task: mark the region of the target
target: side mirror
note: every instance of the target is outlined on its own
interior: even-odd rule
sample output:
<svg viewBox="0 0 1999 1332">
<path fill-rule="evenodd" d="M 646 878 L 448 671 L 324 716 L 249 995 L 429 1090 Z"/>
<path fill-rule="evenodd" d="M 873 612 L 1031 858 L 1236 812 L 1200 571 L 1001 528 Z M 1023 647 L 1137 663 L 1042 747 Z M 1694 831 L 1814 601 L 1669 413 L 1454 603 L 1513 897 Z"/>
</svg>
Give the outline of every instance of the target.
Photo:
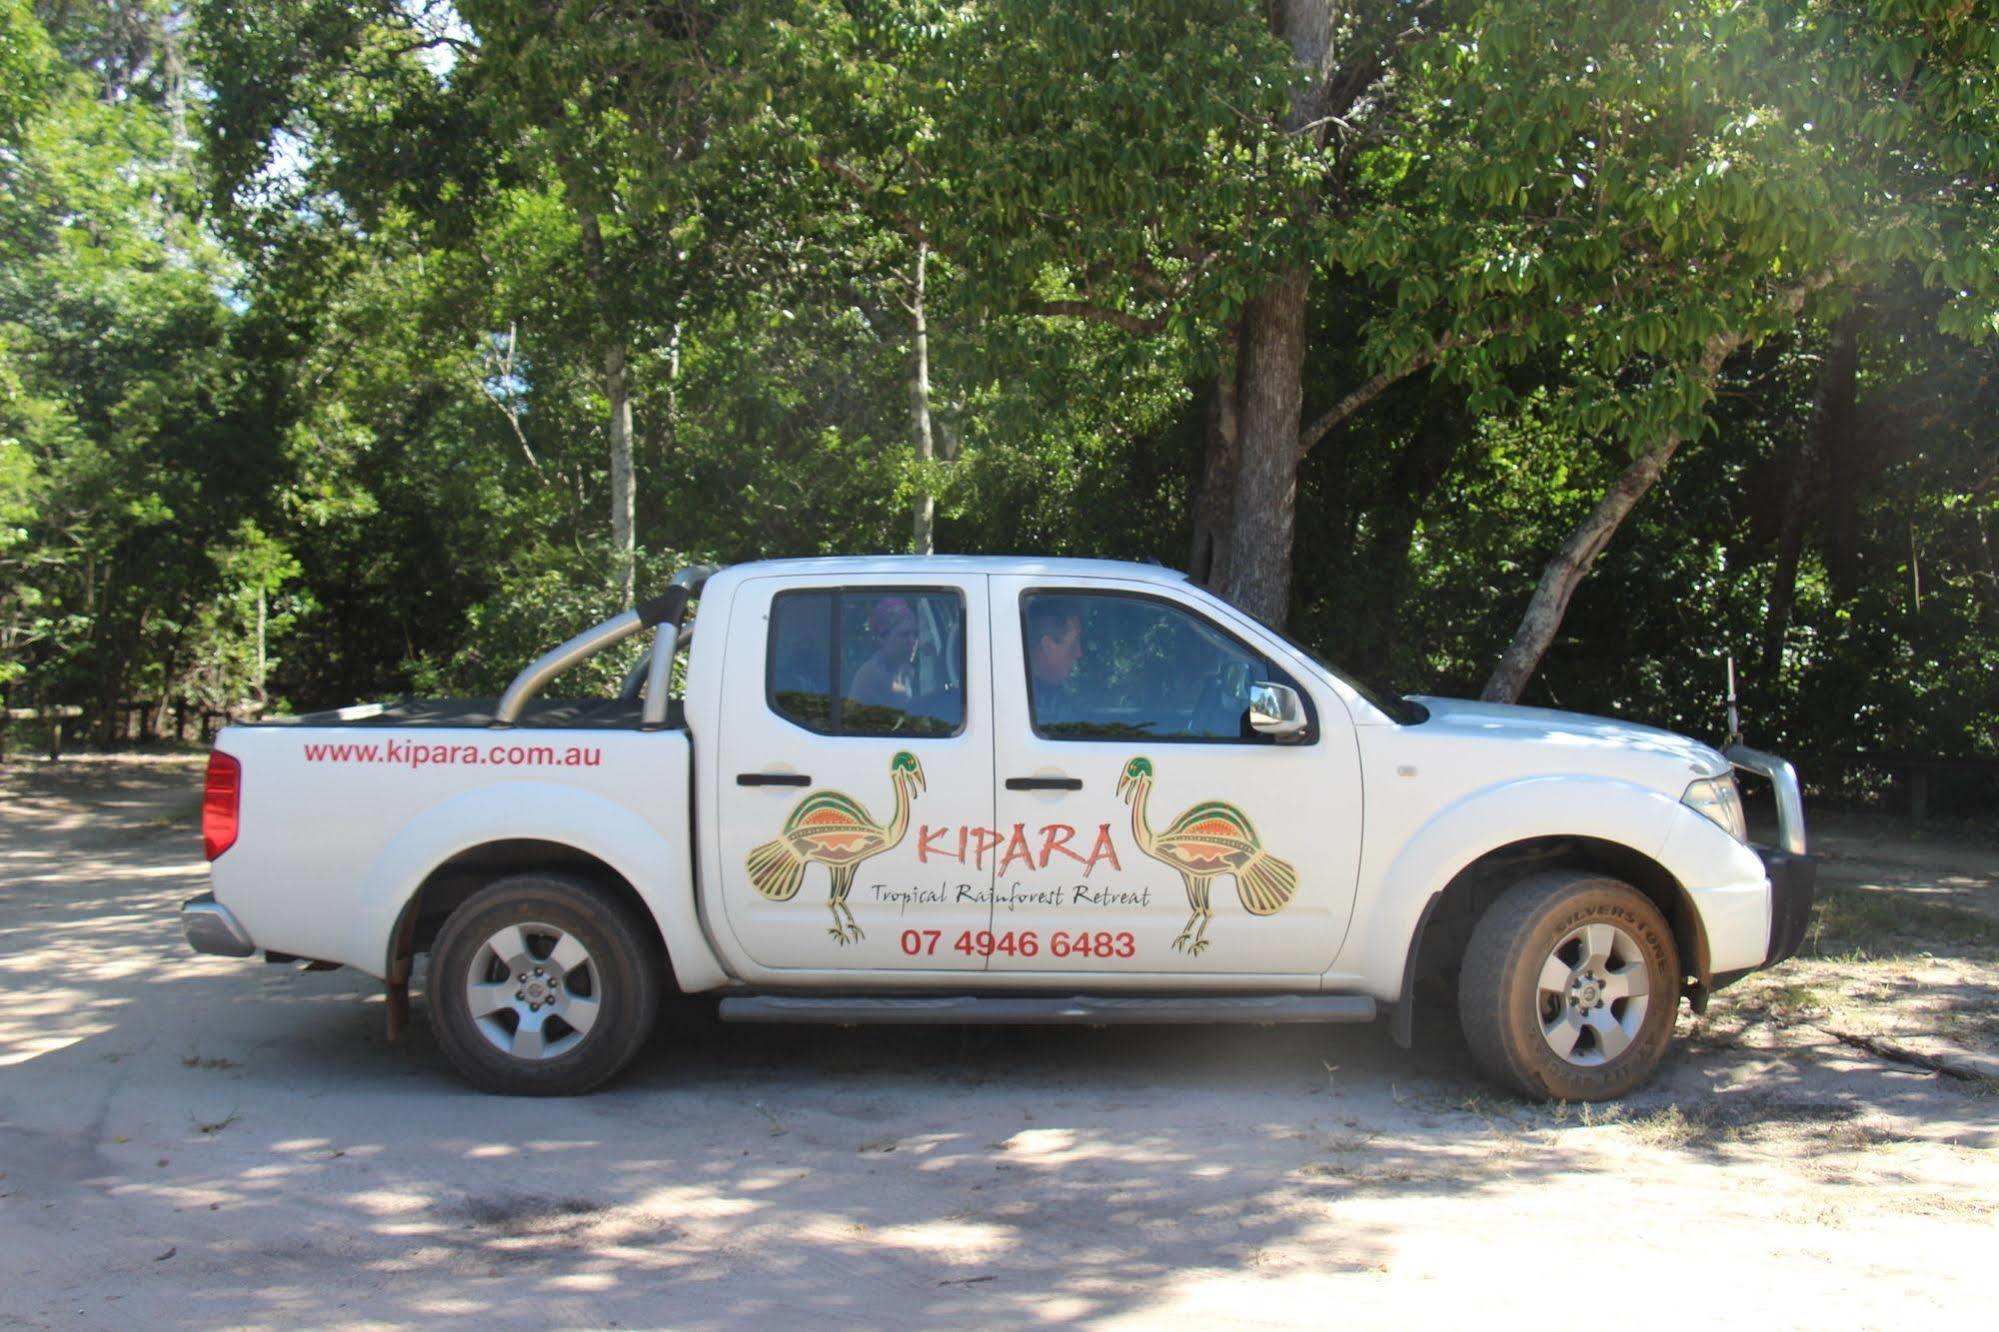
<svg viewBox="0 0 1999 1332">
<path fill-rule="evenodd" d="M 1283 738 L 1301 736 L 1307 728 L 1308 720 L 1303 704 L 1297 692 L 1288 686 L 1267 682 L 1251 684 L 1249 692 L 1249 718 L 1251 726 L 1258 733 Z"/>
</svg>

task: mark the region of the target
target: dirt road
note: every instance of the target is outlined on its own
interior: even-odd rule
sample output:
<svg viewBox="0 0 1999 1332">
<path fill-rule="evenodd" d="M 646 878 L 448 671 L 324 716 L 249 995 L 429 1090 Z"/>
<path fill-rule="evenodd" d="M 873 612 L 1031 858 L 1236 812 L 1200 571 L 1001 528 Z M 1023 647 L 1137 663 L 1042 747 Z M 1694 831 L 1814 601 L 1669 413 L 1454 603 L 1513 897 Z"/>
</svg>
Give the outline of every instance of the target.
<svg viewBox="0 0 1999 1332">
<path fill-rule="evenodd" d="M 1665 1327 L 1716 1317 L 1754 1328 L 1895 1325 L 1989 1318 L 1999 1192 L 1999 1098 L 1976 1060 L 1999 1053 L 1999 852 L 1863 825 L 1822 827 L 1830 894 L 1804 959 L 1725 993 L 1704 1020 L 1684 1016 L 1674 1055 L 1650 1089 L 1615 1108 L 1548 1107 L 1509 1100 L 1478 1084 L 1448 1039 L 1408 1056 L 1375 1029 L 861 1030 L 720 1027 L 697 1010 L 668 1022 L 636 1069 L 606 1093 L 566 1103 L 482 1098 L 456 1084 L 424 1031 L 387 1045 L 378 988 L 363 977 L 193 956 L 183 944 L 174 908 L 206 885 L 195 829 L 199 768 L 184 761 L 69 761 L 0 768 L 0 1325 L 911 1327 L 1085 1323 L 1099 1327 L 1411 1325 L 1474 1314 L 1484 1323 Z"/>
</svg>

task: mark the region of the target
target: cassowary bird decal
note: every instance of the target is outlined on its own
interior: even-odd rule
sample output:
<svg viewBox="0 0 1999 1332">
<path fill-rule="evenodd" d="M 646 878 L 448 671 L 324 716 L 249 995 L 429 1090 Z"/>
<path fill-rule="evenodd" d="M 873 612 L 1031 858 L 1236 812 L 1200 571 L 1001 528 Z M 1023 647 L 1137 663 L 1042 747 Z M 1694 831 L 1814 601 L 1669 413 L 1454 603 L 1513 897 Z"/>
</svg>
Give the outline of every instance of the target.
<svg viewBox="0 0 1999 1332">
<path fill-rule="evenodd" d="M 890 761 L 890 777 L 895 793 L 895 810 L 886 827 L 877 823 L 860 803 L 842 792 L 827 790 L 808 792 L 792 809 L 778 838 L 753 848 L 745 863 L 755 890 L 773 901 L 789 901 L 799 893 L 809 863 L 827 865 L 832 878 L 828 906 L 835 922 L 829 932 L 842 946 L 865 937 L 846 902 L 860 863 L 896 847 L 904 839 L 915 794 L 927 787 L 922 768 L 914 754 L 900 750 Z"/>
<path fill-rule="evenodd" d="M 1223 801 L 1205 801 L 1190 808 L 1157 834 L 1148 827 L 1147 804 L 1154 778 L 1153 763 L 1146 757 L 1135 757 L 1125 765 L 1116 793 L 1132 805 L 1132 835 L 1142 853 L 1177 870 L 1183 878 L 1192 913 L 1172 947 L 1196 957 L 1210 945 L 1205 937 L 1211 917 L 1210 884 L 1218 877 L 1233 876 L 1241 905 L 1254 916 L 1270 916 L 1285 907 L 1297 892 L 1297 874 L 1293 865 L 1266 852 L 1249 818 L 1238 808 Z"/>
</svg>

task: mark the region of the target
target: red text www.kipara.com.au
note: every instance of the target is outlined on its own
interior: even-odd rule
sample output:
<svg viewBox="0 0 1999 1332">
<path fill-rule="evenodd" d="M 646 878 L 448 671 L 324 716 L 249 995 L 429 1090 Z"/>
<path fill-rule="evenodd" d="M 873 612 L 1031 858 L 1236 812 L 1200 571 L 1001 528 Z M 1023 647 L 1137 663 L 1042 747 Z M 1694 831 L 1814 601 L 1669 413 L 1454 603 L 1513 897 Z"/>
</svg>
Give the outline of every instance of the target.
<svg viewBox="0 0 1999 1332">
<path fill-rule="evenodd" d="M 302 749 L 308 763 L 346 763 L 391 765 L 418 768 L 435 765 L 498 766 L 595 767 L 602 763 L 601 747 L 500 744 L 487 745 L 435 743 L 393 739 L 382 743 L 306 743 Z"/>
</svg>

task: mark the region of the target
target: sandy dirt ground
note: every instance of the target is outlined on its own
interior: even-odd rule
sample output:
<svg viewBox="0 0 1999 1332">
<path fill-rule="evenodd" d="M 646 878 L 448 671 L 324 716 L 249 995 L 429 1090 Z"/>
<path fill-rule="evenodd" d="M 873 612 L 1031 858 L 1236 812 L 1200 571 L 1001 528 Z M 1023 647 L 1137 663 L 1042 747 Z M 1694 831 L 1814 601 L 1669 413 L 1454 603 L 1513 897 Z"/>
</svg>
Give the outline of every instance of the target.
<svg viewBox="0 0 1999 1332">
<path fill-rule="evenodd" d="M 0 768 L 0 1326 L 924 1327 L 1077 1324 L 1111 1328 L 1418 1325 L 1473 1316 L 1491 1326 L 1900 1326 L 1988 1319 L 1999 1227 L 1999 1095 L 1981 1071 L 1999 1050 L 1999 849 L 1879 823 L 1822 823 L 1829 892 L 1801 960 L 1724 993 L 1703 1020 L 1684 1015 L 1673 1054 L 1649 1088 L 1615 1107 L 1553 1107 L 1507 1099 L 1477 1081 L 1445 1026 L 1407 1055 L 1375 1028 L 855 1030 L 722 1027 L 699 1007 L 672 1013 L 638 1065 L 608 1092 L 566 1103 L 479 1097 L 456 1083 L 424 1029 L 387 1044 L 379 989 L 364 977 L 194 956 L 183 943 L 175 908 L 206 885 L 196 830 L 199 768 L 189 761 L 77 760 Z"/>
</svg>

